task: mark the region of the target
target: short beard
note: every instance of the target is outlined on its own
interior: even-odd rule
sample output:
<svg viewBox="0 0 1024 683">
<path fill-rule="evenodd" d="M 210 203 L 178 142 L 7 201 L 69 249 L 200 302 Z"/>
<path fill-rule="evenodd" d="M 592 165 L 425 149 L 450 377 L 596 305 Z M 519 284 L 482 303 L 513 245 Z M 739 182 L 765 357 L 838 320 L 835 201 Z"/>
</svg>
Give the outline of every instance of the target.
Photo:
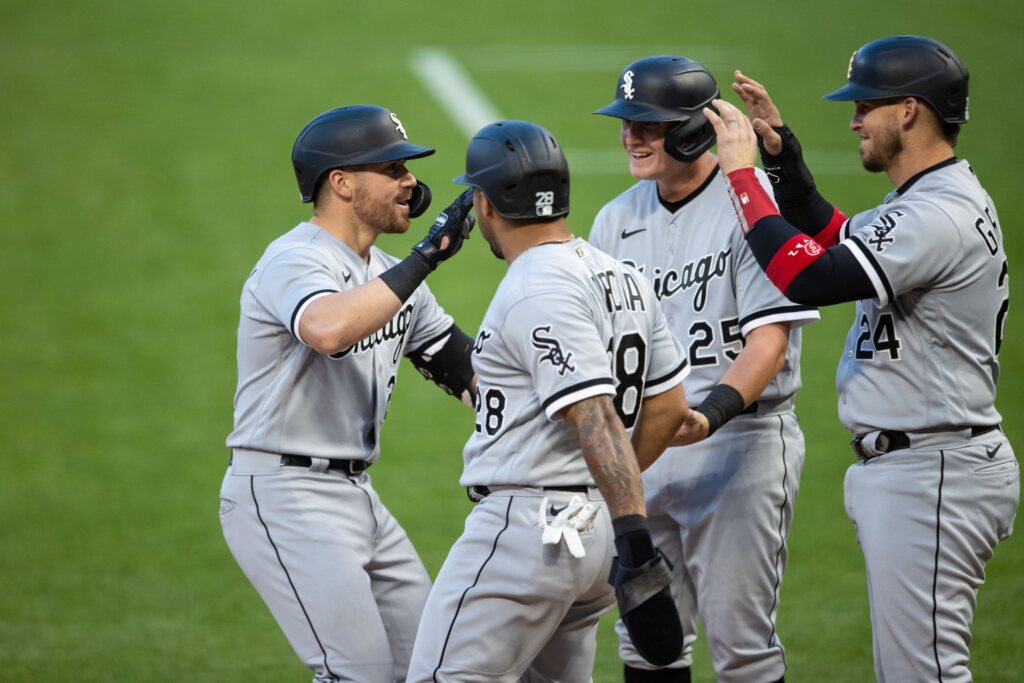
<svg viewBox="0 0 1024 683">
<path fill-rule="evenodd" d="M 902 141 L 898 130 L 891 129 L 873 137 L 874 149 L 869 155 L 862 154 L 862 166 L 869 172 L 874 173 L 887 171 L 896 157 L 902 153 L 903 149 Z"/>
<path fill-rule="evenodd" d="M 361 192 L 356 192 L 353 201 L 352 208 L 354 213 L 363 223 L 376 229 L 381 234 L 401 234 L 407 231 L 410 223 L 396 212 L 394 203 L 384 199 L 371 198 Z"/>
</svg>

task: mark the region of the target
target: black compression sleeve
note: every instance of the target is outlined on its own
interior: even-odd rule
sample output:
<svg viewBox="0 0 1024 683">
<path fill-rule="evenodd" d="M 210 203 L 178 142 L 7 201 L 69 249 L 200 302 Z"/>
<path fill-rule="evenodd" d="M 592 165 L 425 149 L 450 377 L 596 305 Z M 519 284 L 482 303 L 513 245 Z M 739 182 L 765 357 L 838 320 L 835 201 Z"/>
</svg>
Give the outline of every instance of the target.
<svg viewBox="0 0 1024 683">
<path fill-rule="evenodd" d="M 709 425 L 708 436 L 712 434 L 724 424 L 741 413 L 745 407 L 745 402 L 741 394 L 733 387 L 727 384 L 717 384 L 708 394 L 702 402 L 696 409 L 707 417 Z"/>
<path fill-rule="evenodd" d="M 774 262 L 778 254 L 793 249 L 793 237 L 800 237 L 806 240 L 810 239 L 778 215 L 771 215 L 760 219 L 748 235 L 747 243 L 761 267 L 790 300 L 799 304 L 819 306 L 872 298 L 878 295 L 868 276 L 849 248 L 838 246 L 826 249 L 812 261 L 795 265 L 801 270 L 787 274 L 788 264 L 784 262 L 778 265 Z"/>
<path fill-rule="evenodd" d="M 414 252 L 399 263 L 381 274 L 380 278 L 395 294 L 402 302 L 406 301 L 431 271 L 430 264 Z"/>
</svg>

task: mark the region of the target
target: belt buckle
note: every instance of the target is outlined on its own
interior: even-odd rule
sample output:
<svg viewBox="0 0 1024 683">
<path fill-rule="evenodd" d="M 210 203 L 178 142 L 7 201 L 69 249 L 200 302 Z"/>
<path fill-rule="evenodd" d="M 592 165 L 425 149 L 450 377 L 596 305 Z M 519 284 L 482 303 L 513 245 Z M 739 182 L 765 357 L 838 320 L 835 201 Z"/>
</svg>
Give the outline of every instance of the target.
<svg viewBox="0 0 1024 683">
<path fill-rule="evenodd" d="M 352 476 L 356 476 L 362 474 L 368 467 L 366 460 L 359 460 L 351 459 L 345 461 L 346 464 L 345 469 L 348 474 Z"/>
<path fill-rule="evenodd" d="M 485 486 L 476 485 L 467 487 L 466 489 L 469 500 L 474 503 L 478 503 L 490 494 L 490 490 Z"/>
</svg>

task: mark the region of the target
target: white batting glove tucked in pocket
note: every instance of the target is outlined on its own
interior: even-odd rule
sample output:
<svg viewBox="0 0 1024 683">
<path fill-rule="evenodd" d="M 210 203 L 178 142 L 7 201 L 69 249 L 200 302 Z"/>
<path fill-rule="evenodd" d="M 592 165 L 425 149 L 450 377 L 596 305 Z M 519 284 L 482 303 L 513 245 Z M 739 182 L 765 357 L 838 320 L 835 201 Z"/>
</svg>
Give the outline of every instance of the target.
<svg viewBox="0 0 1024 683">
<path fill-rule="evenodd" d="M 542 530 L 542 544 L 558 544 L 563 538 L 572 557 L 581 558 L 585 556 L 585 550 L 579 535 L 579 531 L 589 528 L 597 515 L 599 508 L 578 495 L 573 495 L 569 502 L 554 518 L 549 525 L 547 521 L 548 507 L 548 498 L 543 497 L 539 511 L 539 524 Z"/>
</svg>

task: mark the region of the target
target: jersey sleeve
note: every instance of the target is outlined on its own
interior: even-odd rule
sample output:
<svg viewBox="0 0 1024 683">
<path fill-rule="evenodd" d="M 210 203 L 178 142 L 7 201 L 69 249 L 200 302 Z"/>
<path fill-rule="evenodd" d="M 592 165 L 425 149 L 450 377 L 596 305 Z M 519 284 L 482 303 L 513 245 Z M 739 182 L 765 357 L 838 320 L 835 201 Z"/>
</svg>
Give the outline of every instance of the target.
<svg viewBox="0 0 1024 683">
<path fill-rule="evenodd" d="M 926 201 L 898 201 L 871 212 L 854 217 L 847 228 L 849 237 L 841 243 L 850 250 L 870 279 L 881 307 L 886 306 L 898 295 L 928 284 L 955 268 L 962 260 L 964 252 L 963 242 L 952 218 L 938 206 Z"/>
<path fill-rule="evenodd" d="M 340 291 L 345 288 L 343 280 L 333 273 L 320 253 L 313 249 L 297 248 L 284 251 L 264 266 L 261 272 L 255 273 L 254 296 L 266 310 L 296 338 L 302 341 L 298 334 L 299 319 L 304 311 L 315 299 Z"/>
<path fill-rule="evenodd" d="M 795 303 L 786 298 L 766 277 L 740 230 L 734 230 L 732 239 L 736 300 L 740 332 L 745 336 L 755 328 L 772 323 L 789 322 L 794 327 L 802 326 L 819 319 L 820 315 L 815 307 Z M 766 192 L 770 197 L 770 188 L 765 177 L 759 173 L 757 177 Z"/>
<path fill-rule="evenodd" d="M 614 395 L 615 389 L 608 352 L 600 336 L 592 313 L 585 304 L 582 297 L 563 290 L 536 294 L 519 301 L 508 310 L 503 326 L 506 336 L 505 343 L 525 370 L 530 374 L 535 391 L 547 417 L 553 421 L 559 411 L 579 401 L 599 395 Z"/>
<path fill-rule="evenodd" d="M 403 353 L 406 354 L 437 342 L 445 337 L 454 323 L 453 319 L 439 304 L 426 283 L 422 283 L 416 290 L 414 306 L 414 316 L 412 326 Z"/>
<path fill-rule="evenodd" d="M 644 283 L 646 291 L 645 296 L 651 304 L 652 322 L 650 340 L 651 350 L 643 394 L 644 397 L 650 397 L 672 389 L 684 379 L 690 372 L 687 356 L 672 333 L 662 308 L 649 282 L 637 273 L 638 281 Z"/>
</svg>

